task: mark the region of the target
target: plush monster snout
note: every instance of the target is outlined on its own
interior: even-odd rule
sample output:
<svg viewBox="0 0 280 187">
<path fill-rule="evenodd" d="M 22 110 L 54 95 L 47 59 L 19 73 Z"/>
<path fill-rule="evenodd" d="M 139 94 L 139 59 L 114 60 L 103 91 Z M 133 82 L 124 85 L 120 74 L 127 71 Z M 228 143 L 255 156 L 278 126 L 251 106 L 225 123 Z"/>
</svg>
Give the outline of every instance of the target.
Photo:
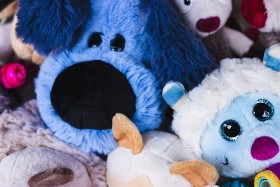
<svg viewBox="0 0 280 187">
<path fill-rule="evenodd" d="M 124 74 L 123 74 L 108 63 L 101 61 L 92 61 L 90 62 L 85 62 L 76 64 L 65 69 L 58 75 L 53 85 L 51 93 L 51 102 L 57 113 L 64 121 L 79 129 L 95 129 L 100 130 L 112 128 L 112 117 L 117 113 L 123 113 L 129 117 L 132 117 L 136 109 L 136 97 L 130 84 Z"/>
<path fill-rule="evenodd" d="M 254 159 L 263 161 L 268 160 L 274 157 L 278 154 L 279 150 L 279 146 L 276 141 L 272 138 L 267 136 L 263 136 L 258 138 L 254 141 L 254 142 L 251 148 L 251 154 Z"/>
</svg>

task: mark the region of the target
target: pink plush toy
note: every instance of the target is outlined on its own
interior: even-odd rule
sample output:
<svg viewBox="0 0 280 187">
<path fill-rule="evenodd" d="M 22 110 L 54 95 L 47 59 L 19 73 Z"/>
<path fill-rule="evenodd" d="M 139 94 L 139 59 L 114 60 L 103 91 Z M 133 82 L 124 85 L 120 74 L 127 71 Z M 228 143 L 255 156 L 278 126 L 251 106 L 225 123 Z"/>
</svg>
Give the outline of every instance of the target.
<svg viewBox="0 0 280 187">
<path fill-rule="evenodd" d="M 18 62 L 13 62 L 15 63 L 8 63 L 1 67 L 0 72 L 0 81 L 4 88 L 8 89 L 17 88 L 23 85 L 26 81 L 27 73 L 26 74 L 26 69 L 23 65 Z"/>
</svg>

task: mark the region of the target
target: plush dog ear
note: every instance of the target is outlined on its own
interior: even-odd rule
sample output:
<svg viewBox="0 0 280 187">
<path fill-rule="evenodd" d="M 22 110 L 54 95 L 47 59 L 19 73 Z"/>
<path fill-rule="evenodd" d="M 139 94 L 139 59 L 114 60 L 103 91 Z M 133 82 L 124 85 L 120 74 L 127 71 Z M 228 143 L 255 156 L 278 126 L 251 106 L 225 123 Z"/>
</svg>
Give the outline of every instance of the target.
<svg viewBox="0 0 280 187">
<path fill-rule="evenodd" d="M 153 53 L 151 68 L 158 76 L 163 85 L 167 83 L 167 81 L 177 81 L 182 83 L 188 91 L 202 81 L 205 75 L 213 70 L 217 66 L 213 59 L 209 54 L 201 40 L 193 35 L 183 23 L 182 21 L 176 13 L 170 0 L 141 0 L 141 10 L 147 20 L 145 31 L 151 36 L 151 46 Z"/>
<path fill-rule="evenodd" d="M 90 0 L 51 0 L 53 1 L 45 0 L 19 0 L 18 23 L 16 30 L 17 36 L 22 39 L 24 43 L 30 44 L 34 45 L 35 50 L 39 52 L 42 55 L 46 55 L 52 52 L 56 52 L 66 48 L 70 45 L 73 39 L 75 31 L 79 28 L 89 15 L 90 9 Z"/>
</svg>

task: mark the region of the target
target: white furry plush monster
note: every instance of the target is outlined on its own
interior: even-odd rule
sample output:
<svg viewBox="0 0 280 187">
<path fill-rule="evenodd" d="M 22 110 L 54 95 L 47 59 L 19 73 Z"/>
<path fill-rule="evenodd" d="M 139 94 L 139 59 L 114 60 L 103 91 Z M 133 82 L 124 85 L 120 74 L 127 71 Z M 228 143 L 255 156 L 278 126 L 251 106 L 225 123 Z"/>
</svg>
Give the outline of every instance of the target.
<svg viewBox="0 0 280 187">
<path fill-rule="evenodd" d="M 216 59 L 218 61 L 224 58 L 234 57 L 234 55 L 241 56 L 248 52 L 253 42 L 247 37 L 243 34 L 236 30 L 226 27 L 224 27 L 232 11 L 232 4 L 231 0 L 173 0 L 181 16 L 184 20 L 187 26 L 194 32 L 203 39 L 206 46 Z"/>
<path fill-rule="evenodd" d="M 118 142 L 119 146 L 117 149 L 110 153 L 107 162 L 107 180 L 109 187 L 168 187 L 172 186 L 181 187 L 190 187 L 215 186 L 219 176 L 215 168 L 210 164 L 201 160 L 196 160 L 193 154 L 186 148 L 178 137 L 169 133 L 157 131 L 151 131 L 146 133 L 141 136 L 136 126 L 127 117 L 122 114 L 116 114 L 113 118 L 113 128 L 112 128 L 114 136 Z"/>
<path fill-rule="evenodd" d="M 263 63 L 260 59 L 226 59 L 221 62 L 221 67 L 208 75 L 198 87 L 186 94 L 181 84 L 172 82 L 167 84 L 163 91 L 163 96 L 169 105 L 175 110 L 172 128 L 177 135 L 192 149 L 196 156 L 214 165 L 221 176 L 237 178 L 242 178 L 251 177 L 269 167 L 280 162 L 280 137 L 279 135 L 280 129 L 280 43 L 266 50 Z"/>
</svg>

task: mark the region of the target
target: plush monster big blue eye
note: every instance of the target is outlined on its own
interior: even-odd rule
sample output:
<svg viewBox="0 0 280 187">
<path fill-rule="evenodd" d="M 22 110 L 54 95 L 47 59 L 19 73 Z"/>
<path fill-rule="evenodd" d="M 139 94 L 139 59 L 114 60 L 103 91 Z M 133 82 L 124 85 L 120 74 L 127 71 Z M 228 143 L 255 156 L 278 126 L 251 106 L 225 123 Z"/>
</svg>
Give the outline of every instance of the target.
<svg viewBox="0 0 280 187">
<path fill-rule="evenodd" d="M 184 0 L 184 4 L 188 6 L 191 4 L 191 0 Z"/>
<path fill-rule="evenodd" d="M 265 121 L 271 119 L 274 113 L 274 108 L 273 106 L 268 100 L 264 99 L 259 99 L 253 109 L 253 112 L 252 112 L 255 117 L 260 121 Z"/>
<path fill-rule="evenodd" d="M 223 122 L 221 126 L 220 127 L 220 133 L 224 139 L 228 140 L 229 141 L 236 141 L 241 134 L 242 133 L 242 129 L 238 123 L 239 122 L 237 122 L 233 120 L 228 120 L 224 122 Z"/>
</svg>

